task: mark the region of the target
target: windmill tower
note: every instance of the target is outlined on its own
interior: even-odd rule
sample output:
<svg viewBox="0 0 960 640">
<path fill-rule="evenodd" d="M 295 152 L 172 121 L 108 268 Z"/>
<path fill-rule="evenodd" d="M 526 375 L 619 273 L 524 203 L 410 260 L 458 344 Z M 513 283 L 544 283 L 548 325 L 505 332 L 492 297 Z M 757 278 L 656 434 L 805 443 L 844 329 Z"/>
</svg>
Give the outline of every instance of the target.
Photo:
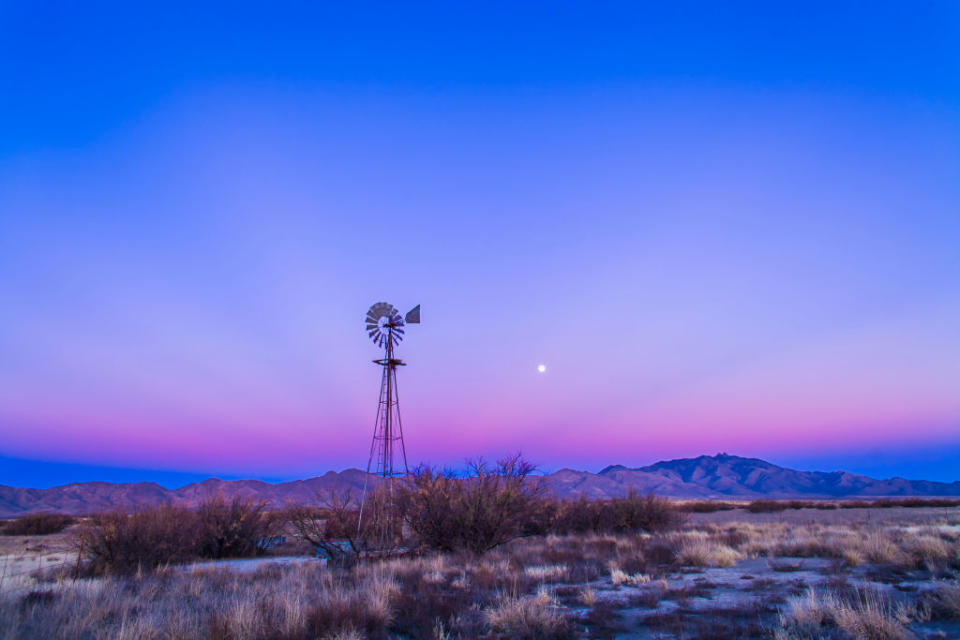
<svg viewBox="0 0 960 640">
<path fill-rule="evenodd" d="M 396 537 L 395 524 L 390 514 L 396 479 L 407 475 L 408 469 L 399 404 L 396 370 L 400 366 L 405 366 L 404 362 L 395 357 L 394 349 L 403 340 L 405 324 L 420 324 L 420 304 L 403 316 L 388 302 L 376 302 L 367 312 L 365 324 L 368 337 L 379 347 L 384 349 L 383 357 L 372 362 L 382 367 L 381 385 L 374 431 L 370 449 L 358 528 L 362 527 L 365 510 L 375 528 L 374 536 L 379 546 L 389 546 Z M 374 477 L 380 491 L 372 494 L 369 490 L 370 482 Z M 376 500 L 368 500 L 372 495 L 378 496 Z"/>
</svg>

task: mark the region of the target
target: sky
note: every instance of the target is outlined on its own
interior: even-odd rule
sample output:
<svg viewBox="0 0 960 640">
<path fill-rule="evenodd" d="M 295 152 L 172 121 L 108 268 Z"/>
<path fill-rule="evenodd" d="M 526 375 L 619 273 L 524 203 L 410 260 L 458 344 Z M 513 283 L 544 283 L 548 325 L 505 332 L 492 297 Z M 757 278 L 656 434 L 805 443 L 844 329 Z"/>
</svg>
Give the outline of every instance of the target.
<svg viewBox="0 0 960 640">
<path fill-rule="evenodd" d="M 38 487 L 84 480 L 154 480 L 172 487 L 209 476 L 290 479 L 366 464 L 381 374 L 362 322 L 368 306 L 382 299 L 405 311 L 421 303 L 423 323 L 406 331 L 399 382 L 407 450 L 411 460 L 441 465 L 521 451 L 545 470 L 647 465 L 658 460 L 722 452 L 759 457 L 787 466 L 946 481 L 960 480 L 960 5 L 954 2 L 390 3 L 18 3 L 0 1 L 0 484 Z"/>
</svg>

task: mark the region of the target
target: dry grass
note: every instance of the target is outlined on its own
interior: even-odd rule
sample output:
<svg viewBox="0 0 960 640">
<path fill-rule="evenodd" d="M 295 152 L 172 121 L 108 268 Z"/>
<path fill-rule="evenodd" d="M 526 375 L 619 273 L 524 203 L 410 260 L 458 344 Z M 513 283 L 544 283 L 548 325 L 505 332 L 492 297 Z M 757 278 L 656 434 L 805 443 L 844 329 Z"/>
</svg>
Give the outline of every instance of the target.
<svg viewBox="0 0 960 640">
<path fill-rule="evenodd" d="M 141 578 L 105 578 L 58 584 L 47 589 L 0 600 L 0 614 L 5 638 L 138 638 L 229 638 L 238 640 L 262 638 L 295 639 L 354 633 L 366 637 L 382 636 L 393 615 L 392 602 L 398 587 L 391 575 L 371 569 L 345 579 L 317 567 L 290 566 L 282 570 L 248 574 L 235 574 L 222 571 L 188 574 L 172 570 Z"/>
<path fill-rule="evenodd" d="M 853 638 L 865 640 L 907 640 L 915 636 L 903 625 L 910 620 L 904 609 L 894 607 L 886 597 L 872 590 L 861 590 L 842 596 L 832 593 L 818 593 L 811 589 L 805 595 L 790 599 L 785 612 L 781 614 L 780 627 L 775 633 L 778 640 L 795 640 L 828 637 L 831 629 L 836 629 Z"/>
<path fill-rule="evenodd" d="M 678 554 L 678 558 L 681 564 L 688 566 L 705 567 L 732 567 L 745 556 L 735 549 L 725 544 L 714 541 L 706 534 L 702 533 L 695 536 L 689 536 L 681 542 Z"/>
<path fill-rule="evenodd" d="M 960 620 L 960 581 L 939 582 L 926 594 L 922 604 L 927 607 L 934 618 L 944 620 Z"/>
<path fill-rule="evenodd" d="M 492 607 L 486 611 L 486 620 L 491 633 L 490 637 L 506 640 L 562 640 L 576 637 L 573 628 L 560 612 L 557 601 L 544 589 L 540 589 L 535 596 L 504 596 Z"/>
<path fill-rule="evenodd" d="M 831 613 L 838 628 L 856 638 L 867 640 L 905 640 L 914 636 L 902 625 L 910 619 L 905 619 L 885 597 L 874 591 L 859 590 L 845 600 L 840 600 Z"/>
<path fill-rule="evenodd" d="M 581 590 L 579 597 L 580 602 L 584 605 L 588 607 L 592 607 L 596 604 L 597 600 L 597 594 L 591 587 L 586 587 Z"/>
<path fill-rule="evenodd" d="M 960 532 L 951 527 L 905 527 L 804 524 L 758 524 L 738 523 L 730 526 L 707 525 L 699 527 L 699 531 L 706 536 L 705 547 L 721 542 L 746 557 L 827 558 L 842 560 L 848 565 L 854 567 L 866 563 L 885 565 L 903 570 L 923 569 L 929 571 L 942 571 L 960 568 Z M 697 556 L 707 556 L 709 550 L 698 544 L 690 532 L 684 532 L 688 539 L 684 544 L 689 548 L 686 557 L 682 548 L 679 555 L 696 565 Z"/>
<path fill-rule="evenodd" d="M 960 527 L 950 523 L 894 526 L 877 522 L 867 525 L 765 523 L 737 523 L 711 524 L 658 533 L 551 535 L 517 539 L 480 556 L 468 551 L 367 560 L 353 567 L 324 567 L 318 563 L 267 567 L 250 574 L 217 571 L 191 572 L 161 566 L 156 572 L 73 580 L 38 581 L 25 575 L 5 579 L 0 564 L 0 638 L 180 638 L 304 640 L 313 638 L 381 640 L 499 638 L 610 638 L 628 636 L 640 615 L 644 626 L 672 638 L 859 638 L 891 640 L 910 637 L 909 626 L 921 620 L 947 621 L 960 619 Z M 732 591 L 714 576 L 731 574 L 743 599 L 739 604 L 716 606 L 710 600 Z M 862 584 L 876 570 L 893 575 L 883 594 Z M 745 569 L 692 571 L 684 567 L 732 567 L 749 560 L 757 579 L 739 581 Z M 808 575 L 815 567 L 820 577 L 819 583 Z M 829 563 L 801 558 L 828 558 Z"/>
<path fill-rule="evenodd" d="M 533 565 L 524 568 L 525 573 L 532 578 L 541 582 L 557 582 L 565 578 L 568 572 L 568 567 L 565 565 Z"/>
<path fill-rule="evenodd" d="M 613 586 L 629 585 L 634 586 L 650 582 L 650 576 L 642 573 L 629 574 L 616 567 L 612 567 L 610 573 L 610 578 Z"/>
</svg>

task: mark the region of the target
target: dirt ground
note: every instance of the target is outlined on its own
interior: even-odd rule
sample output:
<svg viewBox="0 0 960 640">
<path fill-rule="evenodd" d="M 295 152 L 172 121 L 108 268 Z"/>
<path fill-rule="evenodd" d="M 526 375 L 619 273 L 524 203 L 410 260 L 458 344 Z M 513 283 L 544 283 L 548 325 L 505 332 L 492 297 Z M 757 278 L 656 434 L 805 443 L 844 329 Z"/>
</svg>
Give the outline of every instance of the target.
<svg viewBox="0 0 960 640">
<path fill-rule="evenodd" d="M 0 535 L 0 585 L 6 580 L 16 579 L 19 581 L 37 571 L 77 563 L 77 550 L 76 543 L 79 525 L 73 525 L 62 532 L 50 535 L 12 536 Z"/>
</svg>

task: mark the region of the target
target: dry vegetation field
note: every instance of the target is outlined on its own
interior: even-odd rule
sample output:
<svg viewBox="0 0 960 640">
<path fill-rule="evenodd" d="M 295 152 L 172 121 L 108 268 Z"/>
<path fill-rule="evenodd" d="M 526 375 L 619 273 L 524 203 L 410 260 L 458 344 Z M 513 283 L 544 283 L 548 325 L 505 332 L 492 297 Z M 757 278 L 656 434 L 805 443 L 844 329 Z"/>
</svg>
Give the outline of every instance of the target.
<svg viewBox="0 0 960 640">
<path fill-rule="evenodd" d="M 960 638 L 960 507 L 911 506 L 812 508 L 813 504 L 748 509 L 749 505 L 727 505 L 721 510 L 636 496 L 600 503 L 554 503 L 498 475 L 478 494 L 480 482 L 459 496 L 434 476 L 404 503 L 405 544 L 391 557 L 349 557 L 331 564 L 310 557 L 311 548 L 299 536 L 306 515 L 302 509 L 271 513 L 242 502 L 207 505 L 206 516 L 189 523 L 192 558 L 171 547 L 169 557 L 103 558 L 105 553 L 128 552 L 137 545 L 117 546 L 117 539 L 128 534 L 160 544 L 164 535 L 183 543 L 164 518 L 183 519 L 183 512 L 103 516 L 70 524 L 58 534 L 0 535 L 0 638 L 425 639 L 707 638 L 840 639 Z M 266 553 L 241 544 L 231 553 L 209 545 L 250 517 L 289 536 L 285 546 Z M 338 532 L 350 529 L 350 509 L 316 509 L 313 534 L 322 536 L 326 522 Z M 445 530 L 457 544 L 430 539 L 420 510 L 444 506 Z M 497 514 L 497 505 L 507 508 L 517 527 L 477 529 Z M 197 565 L 195 559 L 260 554 L 256 559 Z M 80 537 L 108 546 L 78 554 Z M 494 536 L 472 550 L 468 531 Z M 524 522 L 512 509 L 521 505 L 529 516 Z M 457 512 L 467 503 L 483 508 Z M 254 536 L 263 532 L 245 523 Z"/>
</svg>

